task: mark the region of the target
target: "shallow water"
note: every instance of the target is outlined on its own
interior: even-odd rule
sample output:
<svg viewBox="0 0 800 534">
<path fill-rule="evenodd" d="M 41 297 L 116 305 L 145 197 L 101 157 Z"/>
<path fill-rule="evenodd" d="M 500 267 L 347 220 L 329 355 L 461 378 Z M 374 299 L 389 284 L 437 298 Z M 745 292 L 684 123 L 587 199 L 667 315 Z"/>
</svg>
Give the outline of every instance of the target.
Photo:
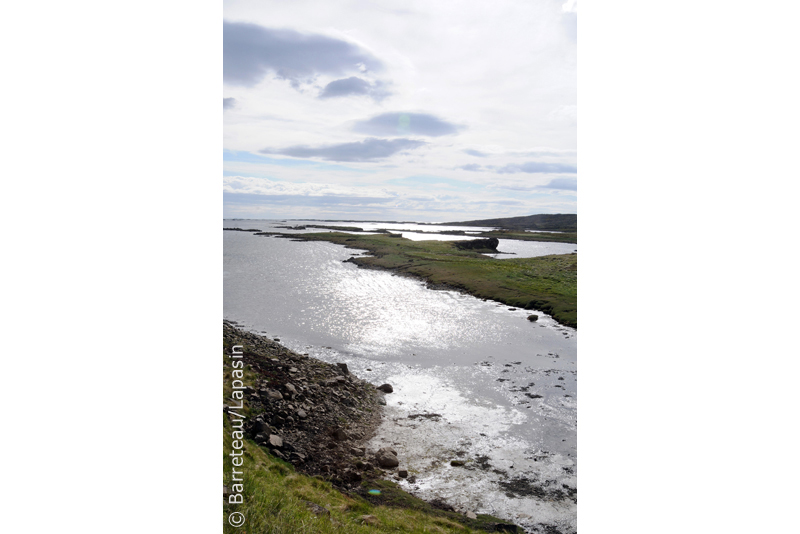
<svg viewBox="0 0 800 534">
<path fill-rule="evenodd" d="M 537 523 L 556 524 L 563 533 L 575 530 L 575 503 L 553 491 L 576 487 L 576 330 L 559 325 L 543 313 L 535 324 L 526 320 L 531 311 L 518 310 L 454 292 L 428 290 L 421 282 L 382 271 L 360 269 L 344 260 L 359 252 L 326 242 L 307 243 L 240 232 L 224 232 L 224 317 L 241 323 L 245 328 L 281 339 L 286 346 L 330 362 L 345 362 L 355 374 L 376 384 L 391 383 L 395 391 L 387 396 L 386 417 L 371 448 L 392 444 L 399 454 L 401 466 L 416 476 L 416 483 L 400 482 L 408 490 L 427 498 L 440 497 L 456 507 L 493 514 L 530 528 Z M 262 221 L 224 221 L 226 227 L 271 229 L 275 224 Z M 464 467 L 449 466 L 453 458 L 467 462 Z"/>
</svg>

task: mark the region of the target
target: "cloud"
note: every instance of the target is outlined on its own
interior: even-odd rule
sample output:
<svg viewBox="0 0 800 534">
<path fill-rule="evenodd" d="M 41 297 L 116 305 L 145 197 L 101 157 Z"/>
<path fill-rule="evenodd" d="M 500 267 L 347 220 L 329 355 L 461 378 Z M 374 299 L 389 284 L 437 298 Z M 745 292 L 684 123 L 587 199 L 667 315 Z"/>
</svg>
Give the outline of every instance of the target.
<svg viewBox="0 0 800 534">
<path fill-rule="evenodd" d="M 460 166 L 455 168 L 469 171 L 479 171 L 483 170 L 482 166 L 478 164 L 468 164 Z"/>
<path fill-rule="evenodd" d="M 465 149 L 464 152 L 470 155 L 477 157 L 487 157 L 489 154 L 472 149 Z"/>
<path fill-rule="evenodd" d="M 279 181 L 247 176 L 225 176 L 223 180 L 223 192 L 233 194 L 268 196 L 273 198 L 284 197 L 336 197 L 352 199 L 359 198 L 369 199 L 371 201 L 378 199 L 382 201 L 390 200 L 396 197 L 396 193 L 372 188 L 367 189 L 339 184 L 304 182 L 295 182 Z"/>
<path fill-rule="evenodd" d="M 548 189 L 570 190 L 577 191 L 577 180 L 574 178 L 568 178 L 564 177 L 562 178 L 554 178 L 547 184 L 540 187 Z"/>
<path fill-rule="evenodd" d="M 225 110 L 234 108 L 236 104 L 236 99 L 234 98 L 223 98 L 223 109 Z"/>
<path fill-rule="evenodd" d="M 309 80 L 320 74 L 339 76 L 350 72 L 379 71 L 384 67 L 380 61 L 356 45 L 340 39 L 316 34 L 303 34 L 293 30 L 267 28 L 254 24 L 230 22 L 223 22 L 223 76 L 225 83 L 233 85 L 252 86 L 258 83 L 270 72 L 283 79 L 290 80 L 295 87 L 302 81 Z"/>
<path fill-rule="evenodd" d="M 378 115 L 367 120 L 357 122 L 353 129 L 357 132 L 372 135 L 383 135 L 387 136 L 400 135 L 422 135 L 435 137 L 445 135 L 456 134 L 462 127 L 448 122 L 430 114 L 420 113 L 390 112 Z"/>
<path fill-rule="evenodd" d="M 300 158 L 308 158 L 315 157 L 331 161 L 345 161 L 349 162 L 366 161 L 372 161 L 389 157 L 401 151 L 414 149 L 426 145 L 427 142 L 402 138 L 390 140 L 386 139 L 368 138 L 360 142 L 347 143 L 317 147 L 304 146 L 300 145 L 281 149 L 273 149 L 265 148 L 258 152 L 266 154 L 276 154 Z"/>
<path fill-rule="evenodd" d="M 496 172 L 503 174 L 510 173 L 516 173 L 520 172 L 529 173 L 576 173 L 577 169 L 576 166 L 557 163 L 533 162 L 527 162 L 520 164 L 508 164 L 503 167 L 496 168 Z"/>
<path fill-rule="evenodd" d="M 391 94 L 385 87 L 384 82 L 378 81 L 373 84 L 360 78 L 354 76 L 347 78 L 333 81 L 326 85 L 318 97 L 322 99 L 355 95 L 363 95 L 372 97 L 375 101 L 380 101 Z"/>
</svg>

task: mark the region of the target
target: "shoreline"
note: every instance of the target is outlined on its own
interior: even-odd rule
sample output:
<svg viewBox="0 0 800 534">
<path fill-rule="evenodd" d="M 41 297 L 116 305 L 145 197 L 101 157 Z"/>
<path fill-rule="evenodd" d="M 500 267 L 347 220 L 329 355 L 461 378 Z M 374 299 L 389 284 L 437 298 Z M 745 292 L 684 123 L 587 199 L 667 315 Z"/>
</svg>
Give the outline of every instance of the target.
<svg viewBox="0 0 800 534">
<path fill-rule="evenodd" d="M 521 527 L 489 515 L 469 513 L 461 514 L 444 502 L 427 502 L 411 495 L 387 478 L 408 478 L 403 462 L 389 446 L 371 451 L 364 446 L 376 433 L 382 421 L 382 397 L 387 393 L 350 373 L 345 364 L 330 364 L 293 351 L 266 337 L 239 328 L 235 321 L 223 320 L 224 388 L 224 431 L 229 432 L 233 415 L 243 418 L 249 458 L 254 459 L 266 453 L 276 461 L 314 479 L 323 480 L 347 497 L 363 500 L 373 505 L 412 510 L 456 522 L 459 527 L 487 531 L 521 532 Z M 233 346 L 240 346 L 244 365 L 244 408 L 232 401 L 232 389 L 226 386 L 234 373 L 229 358 L 235 354 Z M 233 482 L 224 470 L 225 496 Z M 234 510 L 225 502 L 226 513 Z"/>
<path fill-rule="evenodd" d="M 481 299 L 495 301 L 510 307 L 538 311 L 549 315 L 559 324 L 577 329 L 577 253 L 497 260 L 482 254 L 498 252 L 490 248 L 462 249 L 463 244 L 489 240 L 459 241 L 413 241 L 394 234 L 376 234 L 362 235 L 336 232 L 295 234 L 276 232 L 257 232 L 252 235 L 290 239 L 297 241 L 324 241 L 340 245 L 350 249 L 366 250 L 367 254 L 344 260 L 363 268 L 384 270 L 421 280 L 431 289 L 442 289 L 458 291 Z"/>
</svg>

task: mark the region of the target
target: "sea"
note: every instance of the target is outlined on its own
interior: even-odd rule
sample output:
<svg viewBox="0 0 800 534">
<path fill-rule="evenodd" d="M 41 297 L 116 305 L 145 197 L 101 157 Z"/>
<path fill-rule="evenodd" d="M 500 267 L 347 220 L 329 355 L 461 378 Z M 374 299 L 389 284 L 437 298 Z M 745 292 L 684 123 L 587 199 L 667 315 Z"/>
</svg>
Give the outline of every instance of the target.
<svg viewBox="0 0 800 534">
<path fill-rule="evenodd" d="M 518 309 L 453 291 L 428 289 L 423 282 L 386 271 L 363 269 L 344 260 L 367 252 L 324 242 L 304 242 L 237 231 L 224 231 L 224 317 L 253 332 L 273 338 L 289 348 L 330 363 L 345 362 L 352 373 L 377 385 L 389 382 L 395 391 L 387 396 L 383 423 L 368 447 L 392 446 L 411 479 L 397 481 L 404 489 L 426 500 L 438 499 L 463 512 L 488 513 L 522 526 L 527 532 L 577 532 L 577 332 L 540 311 Z M 484 231 L 483 227 L 442 227 L 411 223 L 373 223 L 224 219 L 223 227 L 294 233 L 327 231 L 318 229 L 292 230 L 278 227 L 312 225 L 353 226 L 368 231 L 386 229 L 410 239 L 467 239 L 471 237 L 430 233 L 442 230 Z M 575 252 L 575 244 L 500 240 L 496 260 Z M 526 319 L 532 312 L 541 316 L 535 323 Z"/>
</svg>

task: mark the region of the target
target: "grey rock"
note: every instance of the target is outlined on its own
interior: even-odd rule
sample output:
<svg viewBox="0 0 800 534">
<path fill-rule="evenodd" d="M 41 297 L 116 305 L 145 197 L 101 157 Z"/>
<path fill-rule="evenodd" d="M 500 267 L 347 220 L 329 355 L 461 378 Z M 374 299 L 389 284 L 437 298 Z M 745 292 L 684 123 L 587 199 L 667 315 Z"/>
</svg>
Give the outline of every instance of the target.
<svg viewBox="0 0 800 534">
<path fill-rule="evenodd" d="M 360 457 L 365 456 L 365 450 L 362 448 L 358 448 L 352 447 L 354 448 L 350 448 L 350 452 L 353 456 L 357 456 Z"/>
<path fill-rule="evenodd" d="M 345 375 L 349 375 L 349 371 L 346 363 L 338 363 L 336 364 L 340 371 Z"/>
<path fill-rule="evenodd" d="M 320 516 L 330 516 L 330 511 L 326 508 L 310 501 L 304 501 L 307 508 L 312 511 L 315 515 Z"/>
<path fill-rule="evenodd" d="M 377 402 L 378 402 L 379 405 L 386 406 L 386 401 L 383 397 L 379 397 Z"/>
<path fill-rule="evenodd" d="M 301 409 L 296 412 L 298 418 L 303 419 L 307 418 L 307 413 L 303 410 Z"/>
<path fill-rule="evenodd" d="M 297 395 L 297 391 L 294 385 L 290 383 L 288 383 L 284 386 L 287 391 L 293 395 Z"/>
<path fill-rule="evenodd" d="M 379 466 L 386 468 L 390 468 L 397 467 L 399 463 L 397 456 L 388 451 L 381 449 L 378 453 L 376 457 Z"/>
<path fill-rule="evenodd" d="M 468 519 L 477 519 L 477 515 L 474 513 L 470 511 L 467 511 L 466 514 L 465 514 Z"/>
<path fill-rule="evenodd" d="M 332 433 L 332 436 L 338 441 L 342 441 L 347 440 L 349 436 L 346 434 L 344 430 L 340 428 L 336 428 Z"/>
<path fill-rule="evenodd" d="M 283 396 L 280 392 L 273 389 L 267 388 L 268 389 L 261 390 L 260 393 L 262 397 L 266 397 L 268 400 L 275 401 L 283 400 Z"/>
<path fill-rule="evenodd" d="M 283 446 L 283 439 L 279 436 L 273 434 L 269 436 L 269 444 L 272 448 L 273 447 L 279 448 Z"/>
<path fill-rule="evenodd" d="M 385 393 L 392 393 L 393 391 L 393 387 L 389 384 L 388 383 L 377 387 L 377 389 L 384 392 Z"/>
</svg>

